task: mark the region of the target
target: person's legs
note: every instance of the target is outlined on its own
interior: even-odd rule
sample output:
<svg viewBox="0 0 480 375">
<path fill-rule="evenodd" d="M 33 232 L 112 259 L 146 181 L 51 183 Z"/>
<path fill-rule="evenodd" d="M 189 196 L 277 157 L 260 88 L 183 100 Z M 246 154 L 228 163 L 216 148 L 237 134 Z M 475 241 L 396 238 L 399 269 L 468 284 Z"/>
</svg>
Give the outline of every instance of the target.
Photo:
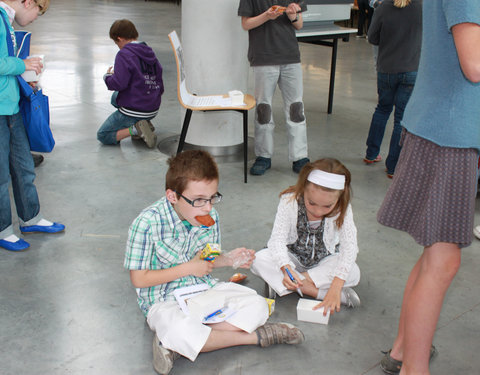
<svg viewBox="0 0 480 375">
<path fill-rule="evenodd" d="M 400 140 L 403 127 L 402 128 L 401 122 L 403 118 L 404 111 L 414 87 L 416 78 L 416 72 L 408 72 L 399 74 L 399 80 L 395 95 L 394 103 L 395 107 L 394 116 L 394 125 L 391 137 L 389 151 L 386 161 L 387 173 L 393 175 L 401 151 Z"/>
<path fill-rule="evenodd" d="M 201 352 L 207 352 L 224 348 L 233 346 L 248 345 L 258 345 L 258 338 L 256 332 L 248 333 L 226 322 L 219 323 L 210 325 L 212 329 L 210 334 Z"/>
<path fill-rule="evenodd" d="M 404 291 L 401 310 L 397 334 L 393 345 L 390 353 L 391 357 L 399 361 L 403 361 L 404 339 L 405 318 L 407 302 L 409 299 L 411 290 L 417 279 L 420 270 L 424 255 L 422 254 L 413 268 L 408 278 Z"/>
<path fill-rule="evenodd" d="M 425 248 L 423 253 L 410 275 L 405 291 L 398 336 L 391 354 L 393 358 L 404 361 L 400 374 L 429 374 L 429 368 L 430 350 L 445 295 L 460 266 L 461 258 L 461 250 L 456 244 L 446 243 L 437 243 Z M 403 346 L 403 358 L 399 357 Z"/>
<path fill-rule="evenodd" d="M 139 118 L 126 116 L 117 110 L 110 115 L 105 121 L 102 125 L 97 132 L 97 139 L 102 143 L 106 145 L 114 145 L 119 143 L 121 139 L 126 138 L 130 136 L 129 128 L 140 120 Z"/>
<path fill-rule="evenodd" d="M 272 107 L 272 100 L 278 82 L 280 71 L 279 66 L 254 66 L 255 94 L 256 105 L 254 122 L 255 126 L 255 153 L 257 157 L 271 158 L 273 154 L 274 143 L 273 138 L 273 134 L 275 125 L 273 120 Z"/>
<path fill-rule="evenodd" d="M 391 112 L 392 112 L 395 95 L 395 89 L 394 91 L 396 75 L 377 72 L 377 81 L 378 103 L 374 112 L 370 126 L 369 132 L 366 143 L 367 147 L 365 158 L 369 160 L 375 160 L 379 154 L 381 145 L 385 131 L 386 125 Z"/>
<path fill-rule="evenodd" d="M 0 115 L 0 239 L 5 238 L 14 233 L 11 226 L 12 222 L 11 212 L 10 197 L 8 188 L 9 186 L 9 165 L 10 143 L 10 133 L 9 122 L 10 116 Z"/>
<path fill-rule="evenodd" d="M 288 136 L 289 146 L 289 160 L 293 162 L 306 158 L 308 154 L 306 123 L 303 100 L 303 85 L 301 63 L 293 64 L 282 65 L 280 69 L 280 76 L 278 84 L 281 91 L 284 103 L 284 111 Z"/>
<path fill-rule="evenodd" d="M 33 160 L 30 153 L 30 148 L 22 118 L 20 114 L 11 116 L 10 129 L 10 145 L 9 166 L 13 193 L 15 201 L 17 214 L 23 223 L 29 221 L 33 224 L 41 219 L 39 214 L 40 210 L 40 205 L 36 188 L 34 184 L 35 175 Z"/>
<path fill-rule="evenodd" d="M 368 0 L 359 0 L 357 1 L 359 12 L 358 19 L 358 23 L 357 36 L 362 36 L 365 34 L 364 29 L 365 21 L 366 17 L 366 13 L 368 6 Z"/>
</svg>

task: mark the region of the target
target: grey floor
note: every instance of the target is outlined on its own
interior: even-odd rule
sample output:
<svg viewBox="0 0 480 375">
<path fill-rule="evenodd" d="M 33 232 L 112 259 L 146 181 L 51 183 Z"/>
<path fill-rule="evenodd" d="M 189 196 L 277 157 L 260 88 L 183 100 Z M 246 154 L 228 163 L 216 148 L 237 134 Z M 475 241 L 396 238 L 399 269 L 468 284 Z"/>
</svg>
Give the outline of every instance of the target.
<svg viewBox="0 0 480 375">
<path fill-rule="evenodd" d="M 163 195 L 167 155 L 146 148 L 142 142 L 122 141 L 119 147 L 101 146 L 96 139 L 96 130 L 112 110 L 102 77 L 118 50 L 107 35 L 113 20 L 126 17 L 136 23 L 141 35 L 155 50 L 164 68 L 165 92 L 160 113 L 154 122 L 159 140 L 179 133 L 181 117 L 176 91 L 176 70 L 167 35 L 173 29 L 180 31 L 180 8 L 173 2 L 65 0 L 52 2 L 51 9 L 27 29 L 34 31 L 32 52 L 46 54 L 46 70 L 41 82 L 51 101 L 51 121 L 57 145 L 38 169 L 36 182 L 44 216 L 67 224 L 65 233 L 57 235 L 31 235 L 26 238 L 32 245 L 30 250 L 20 253 L 0 251 L 0 374 L 154 374 L 151 364 L 152 336 L 136 303 L 136 296 L 122 263 L 128 227 L 139 211 Z M 353 204 L 360 249 L 358 261 L 363 276 L 357 289 L 363 305 L 355 310 L 343 310 L 331 318 L 328 326 L 296 322 L 296 295 L 280 298 L 270 320 L 295 322 L 305 332 L 306 342 L 298 347 L 279 346 L 262 349 L 255 347 L 238 347 L 201 355 L 194 363 L 181 357 L 170 374 L 312 374 L 379 375 L 380 350 L 389 349 L 395 335 L 403 288 L 409 271 L 422 250 L 408 235 L 379 226 L 375 216 L 390 181 L 385 174 L 383 165 L 365 166 L 362 161 L 370 118 L 376 102 L 376 85 L 371 46 L 363 39 L 352 38 L 349 43 L 340 43 L 333 115 L 326 114 L 330 55 L 330 48 L 301 44 L 304 75 L 304 95 L 311 158 L 335 157 L 343 161 L 352 172 L 354 193 Z M 222 163 L 220 189 L 225 199 L 218 207 L 222 220 L 224 250 L 240 246 L 261 249 L 268 239 L 276 209 L 278 192 L 296 181 L 286 154 L 286 139 L 281 112 L 281 97 L 277 96 L 274 111 L 278 125 L 272 169 L 263 177 L 250 177 L 247 185 L 242 182 L 242 162 Z M 480 242 L 476 241 L 463 251 L 463 264 L 446 298 L 435 339 L 439 354 L 431 363 L 432 374 L 479 374 L 480 299 L 478 291 Z M 247 285 L 263 294 L 263 282 L 248 272 Z M 215 273 L 221 279 L 227 279 L 234 271 L 224 270 Z M 387 130 L 382 155 L 390 138 Z"/>
</svg>

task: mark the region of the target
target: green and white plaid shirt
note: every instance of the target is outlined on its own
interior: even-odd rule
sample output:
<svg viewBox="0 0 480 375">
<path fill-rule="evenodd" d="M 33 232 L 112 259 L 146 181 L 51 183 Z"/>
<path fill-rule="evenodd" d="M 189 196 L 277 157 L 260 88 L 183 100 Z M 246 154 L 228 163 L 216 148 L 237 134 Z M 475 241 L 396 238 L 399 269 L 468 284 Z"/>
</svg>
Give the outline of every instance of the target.
<svg viewBox="0 0 480 375">
<path fill-rule="evenodd" d="M 209 243 L 220 243 L 220 234 L 217 211 L 213 208 L 210 214 L 216 223 L 210 227 L 191 226 L 188 222 L 183 222 L 178 216 L 172 205 L 164 197 L 141 212 L 139 216 L 135 219 L 130 227 L 126 248 L 124 267 L 129 270 L 152 270 L 167 269 L 189 261 Z M 218 282 L 209 275 L 202 277 L 190 275 L 166 283 L 146 288 L 136 288 L 140 308 L 146 316 L 150 307 L 155 303 L 175 299 L 173 291 L 178 288 L 202 283 L 206 283 L 212 287 Z"/>
</svg>

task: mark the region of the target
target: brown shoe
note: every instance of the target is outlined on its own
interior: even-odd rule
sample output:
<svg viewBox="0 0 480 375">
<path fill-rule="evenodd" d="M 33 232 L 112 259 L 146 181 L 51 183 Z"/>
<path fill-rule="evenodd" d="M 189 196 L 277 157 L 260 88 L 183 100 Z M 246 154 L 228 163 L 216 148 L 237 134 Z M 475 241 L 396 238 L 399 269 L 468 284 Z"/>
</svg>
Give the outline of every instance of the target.
<svg viewBox="0 0 480 375">
<path fill-rule="evenodd" d="M 156 335 L 154 335 L 153 342 L 153 366 L 156 372 L 162 375 L 168 374 L 171 370 L 173 366 L 173 362 L 180 356 L 179 354 L 166 348 L 162 346 Z"/>
<path fill-rule="evenodd" d="M 302 343 L 305 339 L 304 335 L 301 330 L 291 324 L 281 322 L 283 323 L 268 323 L 258 328 L 256 331 L 258 338 L 258 342 L 259 346 L 266 347 L 277 344 L 288 344 L 293 345 Z"/>
</svg>

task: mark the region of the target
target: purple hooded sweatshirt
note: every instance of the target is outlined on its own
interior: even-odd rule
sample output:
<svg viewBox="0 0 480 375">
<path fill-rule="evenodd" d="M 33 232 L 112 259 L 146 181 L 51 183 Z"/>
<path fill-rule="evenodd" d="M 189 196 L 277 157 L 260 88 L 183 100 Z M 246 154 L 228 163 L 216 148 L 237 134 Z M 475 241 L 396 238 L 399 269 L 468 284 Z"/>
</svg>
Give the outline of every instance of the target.
<svg viewBox="0 0 480 375">
<path fill-rule="evenodd" d="M 131 42 L 124 46 L 116 55 L 114 69 L 114 74 L 108 74 L 103 77 L 109 90 L 118 91 L 117 101 L 118 109 L 121 113 L 131 117 L 150 118 L 156 116 L 161 102 L 161 96 L 164 91 L 164 87 L 162 77 L 162 68 L 152 49 L 146 43 L 140 42 Z"/>
</svg>

